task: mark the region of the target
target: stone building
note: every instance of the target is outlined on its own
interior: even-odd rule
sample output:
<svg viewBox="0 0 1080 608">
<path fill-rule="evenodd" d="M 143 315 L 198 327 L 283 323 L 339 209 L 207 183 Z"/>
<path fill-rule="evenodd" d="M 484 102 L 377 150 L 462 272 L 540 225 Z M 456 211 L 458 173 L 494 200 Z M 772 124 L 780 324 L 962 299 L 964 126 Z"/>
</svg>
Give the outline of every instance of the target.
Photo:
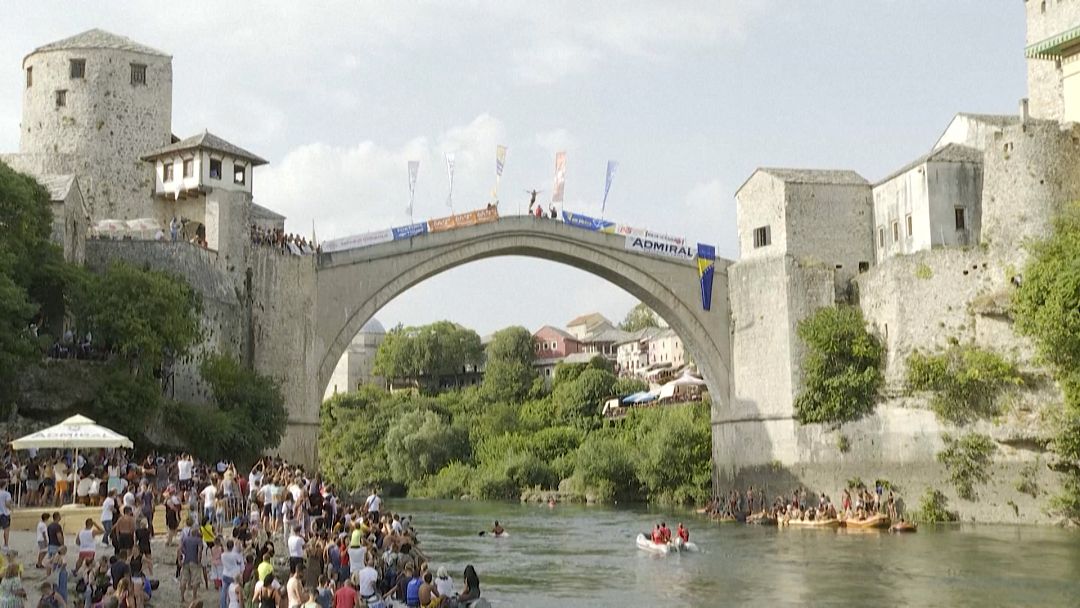
<svg viewBox="0 0 1080 608">
<path fill-rule="evenodd" d="M 1027 79 L 1031 113 L 1032 117 L 1063 121 L 1080 121 L 1080 3 L 1075 0 L 1025 0 L 1027 27 L 1025 55 L 1027 59 Z"/>
<path fill-rule="evenodd" d="M 375 356 L 386 335 L 384 327 L 378 320 L 373 318 L 367 322 L 353 339 L 346 351 L 339 360 L 324 394 L 324 400 L 336 394 L 357 390 L 366 383 L 384 387 L 385 381 L 373 373 Z"/>
<path fill-rule="evenodd" d="M 22 65 L 25 76 L 18 168 L 36 175 L 71 174 L 79 176 L 79 185 L 92 222 L 102 219 L 127 219 L 152 216 L 153 167 L 143 162 L 140 157 L 171 142 L 172 58 L 167 53 L 99 29 L 94 29 L 36 48 L 24 58 Z"/>
</svg>

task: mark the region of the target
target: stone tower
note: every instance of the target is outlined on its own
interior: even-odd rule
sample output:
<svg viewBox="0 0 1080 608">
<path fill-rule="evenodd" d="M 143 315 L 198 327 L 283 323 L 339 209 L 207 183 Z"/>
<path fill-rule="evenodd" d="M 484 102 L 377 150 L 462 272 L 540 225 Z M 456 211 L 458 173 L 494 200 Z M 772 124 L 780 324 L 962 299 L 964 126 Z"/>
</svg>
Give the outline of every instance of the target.
<svg viewBox="0 0 1080 608">
<path fill-rule="evenodd" d="M 153 166 L 139 158 L 171 142 L 172 56 L 122 36 L 95 29 L 39 47 L 22 60 L 25 77 L 20 147 L 21 165 L 36 174 L 76 174 L 92 221 L 109 218 L 128 219 L 152 215 Z"/>
</svg>

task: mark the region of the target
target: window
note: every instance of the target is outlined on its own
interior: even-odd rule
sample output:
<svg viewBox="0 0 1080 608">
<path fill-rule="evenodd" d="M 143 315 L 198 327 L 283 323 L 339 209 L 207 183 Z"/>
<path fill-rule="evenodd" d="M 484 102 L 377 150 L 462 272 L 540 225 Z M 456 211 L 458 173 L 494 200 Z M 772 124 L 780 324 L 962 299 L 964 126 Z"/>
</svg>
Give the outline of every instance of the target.
<svg viewBox="0 0 1080 608">
<path fill-rule="evenodd" d="M 193 159 L 184 159 L 183 162 L 183 177 L 188 178 L 193 176 L 194 163 Z"/>
<path fill-rule="evenodd" d="M 174 165 L 171 161 L 163 164 L 163 182 L 167 183 L 173 181 L 174 177 Z"/>
<path fill-rule="evenodd" d="M 894 243 L 899 240 L 899 225 L 897 221 L 893 221 L 891 224 L 892 234 L 892 238 Z"/>
<path fill-rule="evenodd" d="M 56 90 L 56 107 L 62 107 L 66 106 L 66 96 L 67 90 Z"/>
<path fill-rule="evenodd" d="M 242 185 L 245 184 L 246 179 L 246 165 L 236 163 L 233 168 L 234 174 L 234 183 Z"/>
<path fill-rule="evenodd" d="M 82 79 L 85 75 L 86 59 L 70 59 L 70 79 Z"/>
<path fill-rule="evenodd" d="M 146 64 L 131 63 L 130 66 L 130 76 L 132 85 L 146 85 Z"/>
<path fill-rule="evenodd" d="M 911 214 L 907 214 L 905 219 L 906 225 L 906 237 L 912 237 L 913 233 L 913 225 L 912 218 Z"/>
<path fill-rule="evenodd" d="M 771 234 L 769 225 L 753 229 L 753 244 L 754 248 L 758 248 L 767 246 L 771 244 Z"/>
<path fill-rule="evenodd" d="M 26 68 L 26 87 L 29 88 L 33 85 L 33 70 L 32 66 Z"/>
<path fill-rule="evenodd" d="M 212 179 L 221 179 L 222 161 L 219 159 L 210 159 L 209 170 L 209 177 Z"/>
<path fill-rule="evenodd" d="M 884 228 L 879 226 L 878 231 L 878 247 L 884 250 L 885 244 Z"/>
<path fill-rule="evenodd" d="M 966 229 L 966 222 L 965 209 L 962 207 L 958 207 L 954 209 L 955 221 L 955 227 L 957 231 L 964 230 Z"/>
<path fill-rule="evenodd" d="M 858 269 L 860 273 L 863 273 L 868 271 L 870 266 L 869 262 L 865 261 L 860 261 L 858 264 Z"/>
</svg>

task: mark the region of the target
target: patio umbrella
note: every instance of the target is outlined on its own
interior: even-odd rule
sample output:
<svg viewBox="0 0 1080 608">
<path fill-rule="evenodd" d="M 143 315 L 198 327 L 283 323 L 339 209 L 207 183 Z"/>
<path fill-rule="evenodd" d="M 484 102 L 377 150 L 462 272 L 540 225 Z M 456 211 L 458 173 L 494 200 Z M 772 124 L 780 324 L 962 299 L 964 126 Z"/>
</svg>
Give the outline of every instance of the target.
<svg viewBox="0 0 1080 608">
<path fill-rule="evenodd" d="M 117 234 L 127 230 L 127 224 L 124 220 L 104 219 L 94 223 L 93 230 L 98 233 Z"/>
<path fill-rule="evenodd" d="M 138 218 L 136 219 L 128 220 L 126 223 L 127 228 L 136 231 L 155 231 L 162 228 L 162 223 L 154 218 Z"/>
<path fill-rule="evenodd" d="M 687 371 L 675 379 L 668 383 L 669 385 L 680 386 L 705 386 L 707 382 L 693 375 L 688 371 Z"/>
<path fill-rule="evenodd" d="M 18 450 L 37 448 L 74 448 L 73 464 L 77 465 L 78 454 L 80 448 L 100 448 L 133 447 L 133 443 L 125 436 L 96 424 L 89 418 L 79 415 L 75 415 L 58 424 L 17 439 L 11 442 L 12 448 Z M 76 473 L 75 483 L 72 488 L 72 500 L 74 505 L 76 497 L 75 489 L 78 484 L 78 469 L 76 465 Z"/>
</svg>

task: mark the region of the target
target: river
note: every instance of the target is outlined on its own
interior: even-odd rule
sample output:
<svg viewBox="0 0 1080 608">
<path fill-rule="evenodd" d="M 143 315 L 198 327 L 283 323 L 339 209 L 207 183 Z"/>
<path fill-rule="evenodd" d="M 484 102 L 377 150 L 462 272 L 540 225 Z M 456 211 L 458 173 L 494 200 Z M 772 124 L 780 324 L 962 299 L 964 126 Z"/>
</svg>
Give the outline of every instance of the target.
<svg viewBox="0 0 1080 608">
<path fill-rule="evenodd" d="M 976 525 L 924 526 L 915 534 L 786 529 L 714 523 L 687 512 L 633 507 L 543 506 L 496 502 L 390 500 L 389 509 L 413 516 L 423 548 L 432 558 L 434 567 L 446 564 L 459 590 L 462 570 L 470 562 L 480 574 L 482 594 L 495 606 L 563 607 L 568 606 L 778 606 L 793 605 L 896 606 L 1043 606 L 1076 605 L 1080 600 L 1080 533 L 1060 528 Z M 674 528 L 681 519 L 690 527 L 691 539 L 702 548 L 702 553 L 656 556 L 637 550 L 633 538 L 661 519 Z M 477 535 L 499 518 L 511 535 L 501 540 Z"/>
</svg>

